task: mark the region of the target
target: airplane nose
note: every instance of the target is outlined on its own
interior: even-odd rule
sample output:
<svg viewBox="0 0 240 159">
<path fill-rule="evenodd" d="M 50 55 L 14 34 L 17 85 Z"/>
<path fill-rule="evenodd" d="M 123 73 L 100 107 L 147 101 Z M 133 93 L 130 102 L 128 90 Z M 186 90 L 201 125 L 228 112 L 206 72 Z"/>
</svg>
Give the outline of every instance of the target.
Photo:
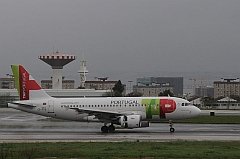
<svg viewBox="0 0 240 159">
<path fill-rule="evenodd" d="M 194 109 L 192 113 L 193 116 L 199 116 L 201 113 L 201 111 L 198 107 L 194 106 Z"/>
</svg>

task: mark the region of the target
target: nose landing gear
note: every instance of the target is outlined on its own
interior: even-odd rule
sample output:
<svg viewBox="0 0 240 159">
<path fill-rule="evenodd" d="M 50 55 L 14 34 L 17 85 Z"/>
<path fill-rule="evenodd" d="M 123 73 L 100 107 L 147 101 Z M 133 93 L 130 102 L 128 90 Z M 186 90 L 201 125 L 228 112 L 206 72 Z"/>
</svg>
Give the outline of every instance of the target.
<svg viewBox="0 0 240 159">
<path fill-rule="evenodd" d="M 173 133 L 175 132 L 175 129 L 173 128 L 173 124 L 172 120 L 169 120 L 170 132 Z"/>
</svg>

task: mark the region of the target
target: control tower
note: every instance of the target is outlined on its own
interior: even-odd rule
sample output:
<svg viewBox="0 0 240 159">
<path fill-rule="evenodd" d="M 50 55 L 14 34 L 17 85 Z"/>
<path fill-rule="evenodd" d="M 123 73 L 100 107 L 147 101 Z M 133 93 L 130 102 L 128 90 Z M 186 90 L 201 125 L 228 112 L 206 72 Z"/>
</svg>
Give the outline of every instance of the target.
<svg viewBox="0 0 240 159">
<path fill-rule="evenodd" d="M 39 56 L 38 58 L 51 66 L 53 70 L 52 79 L 52 88 L 55 89 L 62 89 L 62 72 L 63 66 L 71 62 L 77 58 L 73 55 L 71 55 L 60 53 L 58 51 L 50 54 Z"/>
</svg>

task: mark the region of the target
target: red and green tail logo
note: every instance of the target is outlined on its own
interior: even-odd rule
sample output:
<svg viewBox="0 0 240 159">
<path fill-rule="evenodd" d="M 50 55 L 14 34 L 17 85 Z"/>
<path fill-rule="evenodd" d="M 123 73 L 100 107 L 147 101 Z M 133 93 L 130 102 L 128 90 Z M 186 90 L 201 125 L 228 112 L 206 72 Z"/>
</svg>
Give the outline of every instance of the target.
<svg viewBox="0 0 240 159">
<path fill-rule="evenodd" d="M 12 70 L 15 80 L 15 84 L 19 94 L 20 98 L 20 100 L 29 100 L 29 91 L 32 90 L 40 90 L 41 88 L 34 79 L 33 80 L 30 74 L 22 67 L 24 66 L 18 65 L 12 65 Z"/>
</svg>

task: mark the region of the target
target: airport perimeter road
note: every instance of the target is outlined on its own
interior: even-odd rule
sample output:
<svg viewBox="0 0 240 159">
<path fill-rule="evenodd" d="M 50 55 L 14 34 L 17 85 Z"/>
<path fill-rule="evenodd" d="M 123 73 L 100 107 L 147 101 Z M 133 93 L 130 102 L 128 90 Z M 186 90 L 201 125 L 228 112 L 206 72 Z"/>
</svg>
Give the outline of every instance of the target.
<svg viewBox="0 0 240 159">
<path fill-rule="evenodd" d="M 102 134 L 100 131 L 101 123 L 89 123 L 75 122 L 54 120 L 39 116 L 31 114 L 16 111 L 0 110 L 0 142 L 46 142 L 54 142 L 59 141 L 63 142 L 78 141 L 95 141 L 100 142 L 105 141 L 109 142 L 116 141 L 134 141 L 138 140 L 143 141 L 156 141 L 163 142 L 161 141 L 184 140 L 194 140 L 201 141 L 205 140 L 224 141 L 240 141 L 240 124 L 175 124 L 176 133 L 169 133 L 169 128 L 168 124 L 164 123 L 154 123 L 148 128 L 133 129 L 127 130 L 120 129 L 115 132 L 117 133 L 109 134 Z"/>
</svg>

